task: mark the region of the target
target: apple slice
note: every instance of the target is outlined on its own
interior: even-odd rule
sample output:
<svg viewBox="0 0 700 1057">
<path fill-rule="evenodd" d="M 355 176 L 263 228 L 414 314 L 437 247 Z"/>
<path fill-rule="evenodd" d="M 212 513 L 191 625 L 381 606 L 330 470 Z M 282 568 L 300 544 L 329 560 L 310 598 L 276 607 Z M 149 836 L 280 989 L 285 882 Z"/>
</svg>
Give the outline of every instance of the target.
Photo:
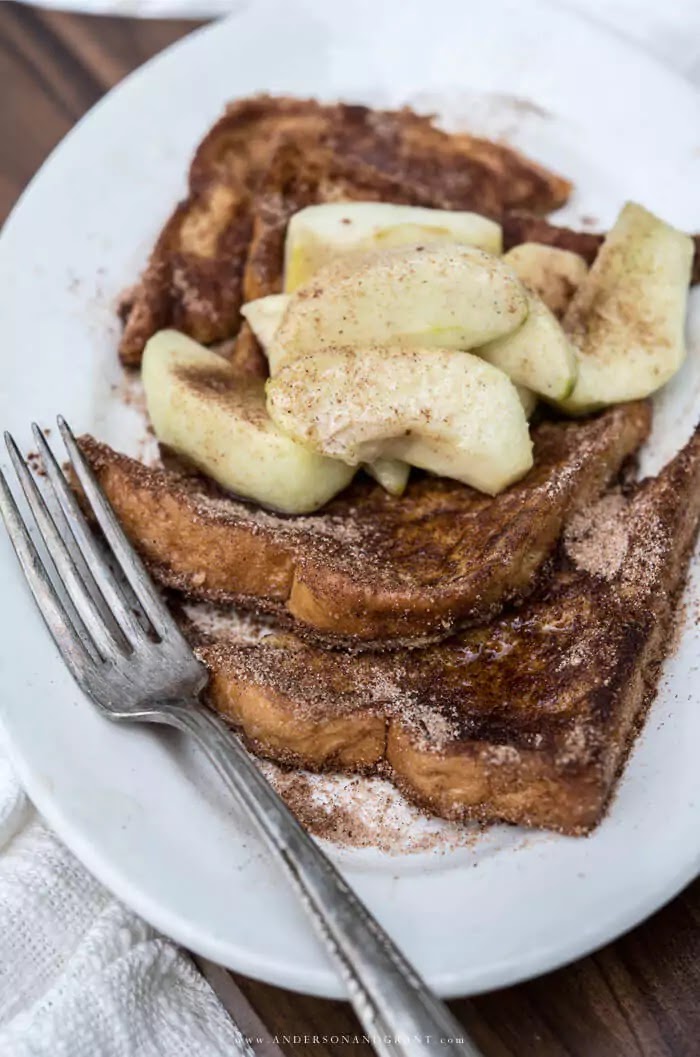
<svg viewBox="0 0 700 1057">
<path fill-rule="evenodd" d="M 627 202 L 604 242 L 586 278 L 579 288 L 564 317 L 563 325 L 579 352 L 579 370 L 577 383 L 571 395 L 559 403 L 563 409 L 576 415 L 612 404 L 643 398 L 658 390 L 677 372 L 685 357 L 684 331 L 689 282 L 694 248 L 691 238 L 663 221 L 636 203 Z"/>
<path fill-rule="evenodd" d="M 503 371 L 515 382 L 550 400 L 562 400 L 569 396 L 573 390 L 577 376 L 577 360 L 575 350 L 556 318 L 539 297 L 532 293 L 528 293 L 529 311 L 525 322 L 516 330 L 473 351 Z"/>
<path fill-rule="evenodd" d="M 526 387 L 515 384 L 515 388 L 521 403 L 525 416 L 529 420 L 534 412 L 538 402 L 537 395 Z"/>
<path fill-rule="evenodd" d="M 537 243 L 522 243 L 510 249 L 503 258 L 519 277 L 526 287 L 539 297 L 557 318 L 561 318 L 574 294 L 585 278 L 588 272 L 588 266 L 583 257 L 573 252 L 556 247 Z"/>
<path fill-rule="evenodd" d="M 475 355 L 442 349 L 369 346 L 357 349 L 345 347 L 328 348 L 298 357 L 284 364 L 267 384 L 268 410 L 279 427 L 300 443 L 352 465 L 390 457 L 460 481 L 489 494 L 498 493 L 525 474 L 532 464 L 532 447 L 525 413 L 516 389 L 505 374 Z"/>
<path fill-rule="evenodd" d="M 476 213 L 444 210 L 376 202 L 334 202 L 306 207 L 293 216 L 288 224 L 285 247 L 285 292 L 293 292 L 310 280 L 320 268 L 340 257 L 353 253 L 410 245 L 446 242 L 473 245 L 494 254 L 501 254 L 502 232 L 499 224 Z"/>
<path fill-rule="evenodd" d="M 274 424 L 267 413 L 263 380 L 237 375 L 226 360 L 176 331 L 164 330 L 149 339 L 144 352 L 142 374 L 149 416 L 158 440 L 185 458 L 227 490 L 284 513 L 304 513 L 316 510 L 349 484 L 355 470 L 346 464 L 320 455 L 294 442 Z"/>
<path fill-rule="evenodd" d="M 263 351 L 269 360 L 269 350 L 290 300 L 290 296 L 286 294 L 271 294 L 244 304 L 240 310 L 242 315 L 246 319 Z"/>
<path fill-rule="evenodd" d="M 276 362 L 274 358 L 275 354 L 274 338 L 285 311 L 291 299 L 291 295 L 277 294 L 264 297 L 248 303 L 242 307 L 241 311 L 251 327 L 255 336 L 268 359 L 271 374 L 275 373 Z M 383 459 L 381 468 L 366 467 L 372 476 L 393 495 L 401 495 L 405 488 L 409 474 L 409 467 L 403 465 L 396 460 Z M 529 419 L 537 403 L 537 395 L 526 387 L 516 384 L 516 389 L 521 399 L 526 415 Z"/>
<path fill-rule="evenodd" d="M 255 336 L 268 359 L 271 374 L 275 373 L 276 362 L 270 358 L 270 352 L 274 356 L 274 344 L 273 340 L 285 311 L 291 299 L 291 295 L 277 294 L 264 297 L 248 303 L 242 307 L 241 311 L 251 327 Z M 400 496 L 405 489 L 411 468 L 397 460 L 389 459 L 376 460 L 378 465 L 368 464 L 365 468 L 391 495 Z M 527 418 L 530 418 L 537 404 L 537 396 L 533 391 L 522 385 L 516 384 L 516 388 Z M 547 249 L 551 247 L 536 247 Z"/>
<path fill-rule="evenodd" d="M 274 347 L 273 339 L 292 296 L 285 294 L 277 294 L 264 297 L 248 303 L 241 308 L 241 312 L 247 320 L 255 336 L 268 359 L 271 374 L 275 373 Z M 389 494 L 398 497 L 402 495 L 407 485 L 410 473 L 410 466 L 393 459 L 381 459 L 364 467 L 367 471 Z"/>
<path fill-rule="evenodd" d="M 407 486 L 410 474 L 410 467 L 407 463 L 391 458 L 379 458 L 370 462 L 362 464 L 367 473 L 372 477 L 392 496 L 399 497 L 403 494 Z"/>
<path fill-rule="evenodd" d="M 308 351 L 337 346 L 395 345 L 469 349 L 510 333 L 525 320 L 528 310 L 528 293 L 513 272 L 501 260 L 473 247 L 452 244 L 393 249 L 340 260 L 326 267 L 293 296 L 272 345 L 275 368 L 289 358 Z"/>
</svg>

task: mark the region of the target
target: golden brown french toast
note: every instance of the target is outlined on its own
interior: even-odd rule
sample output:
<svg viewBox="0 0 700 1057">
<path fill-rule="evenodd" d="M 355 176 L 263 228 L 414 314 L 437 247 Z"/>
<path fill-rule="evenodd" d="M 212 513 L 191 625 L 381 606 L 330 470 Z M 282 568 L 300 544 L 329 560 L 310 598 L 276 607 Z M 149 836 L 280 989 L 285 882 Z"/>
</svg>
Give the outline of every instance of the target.
<svg viewBox="0 0 700 1057">
<path fill-rule="evenodd" d="M 227 339 L 237 334 L 246 260 L 254 225 L 266 220 L 275 180 L 283 180 L 289 160 L 270 167 L 273 158 L 287 142 L 300 161 L 294 174 L 302 189 L 308 172 L 314 191 L 304 202 L 364 198 L 478 211 L 496 217 L 512 207 L 544 213 L 564 203 L 571 184 L 507 147 L 464 134 L 450 135 L 438 129 L 430 116 L 419 116 L 408 109 L 385 111 L 343 104 L 331 104 L 262 95 L 231 104 L 198 147 L 190 168 L 188 193 L 163 228 L 141 280 L 123 306 L 125 326 L 119 350 L 124 363 L 138 365 L 145 342 L 157 329 L 172 326 L 206 344 Z M 246 273 L 246 296 L 249 300 L 261 251 L 252 245 L 253 259 Z M 263 178 L 266 201 L 258 208 Z"/>
<path fill-rule="evenodd" d="M 447 478 L 417 477 L 399 500 L 369 481 L 360 478 L 316 515 L 283 518 L 231 498 L 203 478 L 145 466 L 86 436 L 80 443 L 126 530 L 158 582 L 188 596 L 269 613 L 307 637 L 333 645 L 360 648 L 419 644 L 444 637 L 457 627 L 484 620 L 499 612 L 506 601 L 526 596 L 537 583 L 568 519 L 602 492 L 644 440 L 649 429 L 650 409 L 644 402 L 617 406 L 584 421 L 543 421 L 533 429 L 534 467 L 523 479 L 493 499 Z"/>
<path fill-rule="evenodd" d="M 212 639 L 205 621 L 189 623 L 189 632 L 211 673 L 208 702 L 241 730 L 252 751 L 290 765 L 322 770 L 383 771 L 410 797 L 435 813 L 453 819 L 501 820 L 576 834 L 588 832 L 601 818 L 657 685 L 661 664 L 672 643 L 672 627 L 700 514 L 700 431 L 658 477 L 586 504 L 570 523 L 552 580 L 534 597 L 485 626 L 464 631 L 445 642 L 420 650 L 354 655 L 307 646 L 292 635 L 249 636 L 244 624 Z"/>
<path fill-rule="evenodd" d="M 492 499 L 452 480 L 416 474 L 398 500 L 362 476 L 317 514 L 288 518 L 237 499 L 181 465 L 150 469 L 85 436 L 80 443 L 131 539 L 160 584 L 190 606 L 190 632 L 211 672 L 210 703 L 239 726 L 254 751 L 288 764 L 316 769 L 381 770 L 417 801 L 445 818 L 501 819 L 581 834 L 600 819 L 658 676 L 700 511 L 700 440 L 697 436 L 657 479 L 604 495 L 647 436 L 651 419 L 648 403 L 635 401 L 574 422 L 543 419 L 533 428 L 534 468 L 520 481 Z M 502 221 L 505 247 L 533 241 L 575 251 L 591 263 L 604 236 L 557 227 L 540 215 L 566 202 L 571 184 L 506 147 L 464 134 L 449 135 L 415 113 L 260 96 L 233 104 L 200 144 L 190 167 L 188 191 L 160 235 L 142 280 L 125 304 L 121 358 L 138 365 L 145 342 L 159 329 L 173 327 L 231 358 L 229 394 L 244 376 L 267 377 L 267 363 L 247 323 L 240 325 L 240 304 L 282 290 L 285 236 L 290 216 L 309 205 L 337 201 L 377 201 L 479 212 Z M 274 618 L 278 631 L 249 641 L 204 632 L 196 612 L 211 603 Z M 229 449 L 250 454 L 247 443 Z"/>
</svg>

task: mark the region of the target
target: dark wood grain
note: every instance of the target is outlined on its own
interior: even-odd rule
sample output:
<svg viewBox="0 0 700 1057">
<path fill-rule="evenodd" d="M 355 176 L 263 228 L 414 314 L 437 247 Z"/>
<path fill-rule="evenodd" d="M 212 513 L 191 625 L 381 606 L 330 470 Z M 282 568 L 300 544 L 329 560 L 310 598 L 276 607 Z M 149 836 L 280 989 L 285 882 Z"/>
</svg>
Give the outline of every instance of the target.
<svg viewBox="0 0 700 1057">
<path fill-rule="evenodd" d="M 134 69 L 197 26 L 196 22 L 121 19 L 47 12 L 3 0 L 0 4 L 0 219 L 4 220 L 21 191 L 55 145 L 77 121 L 106 91 Z"/>
<path fill-rule="evenodd" d="M 696 882 L 672 903 L 627 936 L 571 966 L 522 985 L 475 998 L 452 1003 L 453 1009 L 489 1057 L 696 1057 L 700 1050 L 700 882 Z M 123 20 L 49 13 L 3 1 L 0 5 L 0 219 L 5 217 L 26 184 L 55 144 L 103 93 L 133 69 L 196 26 L 193 22 Z M 373 1052 L 366 1044 L 314 1042 L 313 1037 L 362 1035 L 348 1005 L 300 996 L 237 976 L 236 981 L 287 1054 L 320 1057 L 341 1052 L 348 1057 L 363 1057 Z"/>
<path fill-rule="evenodd" d="M 452 1009 L 488 1057 L 693 1057 L 700 1052 L 700 882 L 695 883 L 673 902 L 633 932 L 573 965 L 522 985 L 451 1003 Z M 361 1030 L 348 1006 L 293 994 L 235 975 L 239 985 L 282 1046 L 292 1053 L 318 1057 L 319 1046 L 307 1038 L 316 1035 L 361 1036 Z M 341 1048 L 350 1057 L 369 1057 L 372 1048 L 352 1043 Z M 283 1036 L 302 1039 L 289 1045 Z"/>
</svg>

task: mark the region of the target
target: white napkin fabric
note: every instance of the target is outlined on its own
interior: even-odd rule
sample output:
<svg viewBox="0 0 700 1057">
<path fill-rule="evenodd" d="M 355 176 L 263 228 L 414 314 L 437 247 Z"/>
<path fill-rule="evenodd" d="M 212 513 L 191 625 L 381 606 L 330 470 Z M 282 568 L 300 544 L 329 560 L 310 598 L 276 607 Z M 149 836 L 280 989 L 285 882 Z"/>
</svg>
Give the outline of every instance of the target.
<svg viewBox="0 0 700 1057">
<path fill-rule="evenodd" d="M 130 912 L 93 879 L 44 824 L 25 797 L 0 748 L 0 1057 L 252 1057 L 253 1051 L 186 954 Z"/>
</svg>

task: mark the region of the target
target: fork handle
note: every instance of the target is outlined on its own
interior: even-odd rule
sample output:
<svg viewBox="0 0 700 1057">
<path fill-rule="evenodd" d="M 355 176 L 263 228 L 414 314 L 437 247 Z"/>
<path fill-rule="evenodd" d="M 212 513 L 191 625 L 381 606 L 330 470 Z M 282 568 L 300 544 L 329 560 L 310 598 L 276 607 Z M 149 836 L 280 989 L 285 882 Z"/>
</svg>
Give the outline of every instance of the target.
<svg viewBox="0 0 700 1057">
<path fill-rule="evenodd" d="M 164 709 L 163 719 L 195 737 L 221 776 L 256 824 L 271 849 L 282 862 L 304 906 L 346 985 L 349 999 L 363 1027 L 380 1057 L 426 1057 L 439 1052 L 456 1057 L 479 1057 L 480 1053 L 444 1003 L 430 990 L 321 849 L 315 843 L 260 772 L 236 736 L 212 712 L 190 706 Z"/>
</svg>

